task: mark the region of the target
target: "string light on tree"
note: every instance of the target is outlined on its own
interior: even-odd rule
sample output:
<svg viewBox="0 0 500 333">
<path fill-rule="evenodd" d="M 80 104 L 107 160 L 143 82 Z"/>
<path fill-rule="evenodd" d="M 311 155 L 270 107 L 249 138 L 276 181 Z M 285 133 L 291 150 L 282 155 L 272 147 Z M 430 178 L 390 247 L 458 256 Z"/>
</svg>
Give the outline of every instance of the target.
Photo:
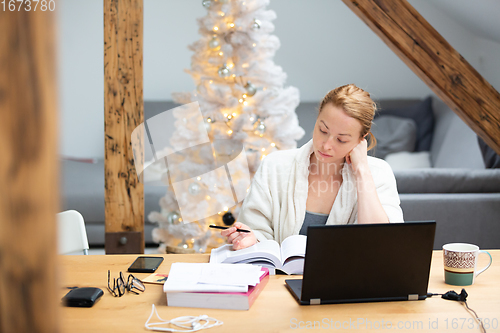
<svg viewBox="0 0 500 333">
<path fill-rule="evenodd" d="M 203 0 L 202 3 L 203 7 L 208 8 L 206 9 L 210 8 L 212 1 L 210 0 Z"/>
<path fill-rule="evenodd" d="M 205 125 L 205 129 L 210 133 L 212 129 L 212 125 L 213 121 L 210 117 L 208 117 L 205 122 L 204 125 Z"/>
</svg>

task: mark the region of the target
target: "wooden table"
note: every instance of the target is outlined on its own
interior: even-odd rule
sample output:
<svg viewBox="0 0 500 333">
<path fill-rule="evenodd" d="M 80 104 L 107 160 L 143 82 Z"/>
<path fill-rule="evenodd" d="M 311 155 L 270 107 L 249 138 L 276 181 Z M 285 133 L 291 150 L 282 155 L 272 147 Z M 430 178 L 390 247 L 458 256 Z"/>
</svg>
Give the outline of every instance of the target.
<svg viewBox="0 0 500 333">
<path fill-rule="evenodd" d="M 472 317 L 461 303 L 442 299 L 438 296 L 422 301 L 364 303 L 309 306 L 299 306 L 285 286 L 283 281 L 291 276 L 271 276 L 270 281 L 249 311 L 185 308 L 167 307 L 162 285 L 147 284 L 146 292 L 137 296 L 129 293 L 120 298 L 113 298 L 107 290 L 107 269 L 111 270 L 112 276 L 118 276 L 119 271 L 125 272 L 137 255 L 90 255 L 88 256 L 61 256 L 61 297 L 68 291 L 65 287 L 75 286 L 82 287 L 98 287 L 104 290 L 104 296 L 91 308 L 73 308 L 61 307 L 62 332 L 146 332 L 144 325 L 151 312 L 152 303 L 156 305 L 159 315 L 164 319 L 172 319 L 180 316 L 205 314 L 225 322 L 222 326 L 210 329 L 206 332 L 272 332 L 295 331 L 308 328 L 307 331 L 326 330 L 363 331 L 370 330 L 379 331 L 390 328 L 394 331 L 411 332 L 480 332 L 475 321 L 472 329 L 467 327 L 472 323 Z M 465 287 L 469 295 L 468 303 L 487 324 L 487 332 L 500 332 L 500 250 L 492 250 L 493 264 L 489 269 L 478 277 L 474 285 Z M 451 290 L 461 291 L 461 287 L 446 285 L 443 279 L 442 251 L 434 251 L 428 292 L 441 293 Z M 172 262 L 208 262 L 209 256 L 200 254 L 168 254 L 156 273 L 168 273 Z M 478 267 L 484 266 L 486 259 L 481 254 Z M 140 278 L 144 278 L 150 274 L 135 274 Z"/>
</svg>

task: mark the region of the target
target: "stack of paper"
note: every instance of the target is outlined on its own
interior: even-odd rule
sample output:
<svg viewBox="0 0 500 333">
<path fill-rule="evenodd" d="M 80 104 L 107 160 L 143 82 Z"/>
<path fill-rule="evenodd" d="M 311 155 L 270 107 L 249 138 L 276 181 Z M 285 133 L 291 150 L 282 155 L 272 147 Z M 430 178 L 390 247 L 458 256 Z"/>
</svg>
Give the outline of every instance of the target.
<svg viewBox="0 0 500 333">
<path fill-rule="evenodd" d="M 174 263 L 171 267 L 167 280 L 164 285 L 164 290 L 167 296 L 167 302 L 169 306 L 199 307 L 208 308 L 231 309 L 249 309 L 251 305 L 255 300 L 264 287 L 268 280 L 269 273 L 268 269 L 246 264 L 239 265 L 225 264 L 191 263 Z"/>
<path fill-rule="evenodd" d="M 248 286 L 254 286 L 258 284 L 263 273 L 260 267 L 251 265 L 212 264 L 206 263 L 173 263 L 170 270 L 167 280 L 164 285 L 164 292 L 184 292 L 188 291 L 205 292 L 248 292 Z"/>
</svg>

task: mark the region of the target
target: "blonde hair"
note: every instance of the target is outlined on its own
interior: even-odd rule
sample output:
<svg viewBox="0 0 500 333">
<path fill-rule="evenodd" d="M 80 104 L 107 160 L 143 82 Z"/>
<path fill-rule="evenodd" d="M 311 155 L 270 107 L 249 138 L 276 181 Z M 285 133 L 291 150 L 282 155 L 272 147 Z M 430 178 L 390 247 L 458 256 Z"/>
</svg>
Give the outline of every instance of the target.
<svg viewBox="0 0 500 333">
<path fill-rule="evenodd" d="M 362 127 L 361 134 L 361 138 L 368 134 L 369 141 L 368 150 L 369 150 L 375 147 L 377 142 L 375 137 L 371 132 L 371 126 L 377 107 L 375 103 L 371 98 L 369 93 L 353 84 L 348 84 L 334 89 L 327 93 L 321 102 L 319 108 L 319 112 L 321 112 L 324 106 L 330 103 L 337 107 L 341 107 L 345 111 L 347 115 L 359 121 Z"/>
</svg>

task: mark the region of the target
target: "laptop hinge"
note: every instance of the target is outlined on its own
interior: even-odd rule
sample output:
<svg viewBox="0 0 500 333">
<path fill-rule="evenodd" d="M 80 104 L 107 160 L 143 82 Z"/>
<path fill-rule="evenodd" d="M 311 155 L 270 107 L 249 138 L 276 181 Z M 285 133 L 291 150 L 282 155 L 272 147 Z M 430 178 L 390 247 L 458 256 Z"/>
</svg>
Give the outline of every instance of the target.
<svg viewBox="0 0 500 333">
<path fill-rule="evenodd" d="M 419 295 L 417 294 L 409 294 L 408 296 L 408 300 L 410 301 L 414 301 L 419 299 Z"/>
<path fill-rule="evenodd" d="M 317 305 L 321 304 L 321 300 L 320 298 L 316 298 L 314 299 L 310 299 L 310 305 Z"/>
</svg>

